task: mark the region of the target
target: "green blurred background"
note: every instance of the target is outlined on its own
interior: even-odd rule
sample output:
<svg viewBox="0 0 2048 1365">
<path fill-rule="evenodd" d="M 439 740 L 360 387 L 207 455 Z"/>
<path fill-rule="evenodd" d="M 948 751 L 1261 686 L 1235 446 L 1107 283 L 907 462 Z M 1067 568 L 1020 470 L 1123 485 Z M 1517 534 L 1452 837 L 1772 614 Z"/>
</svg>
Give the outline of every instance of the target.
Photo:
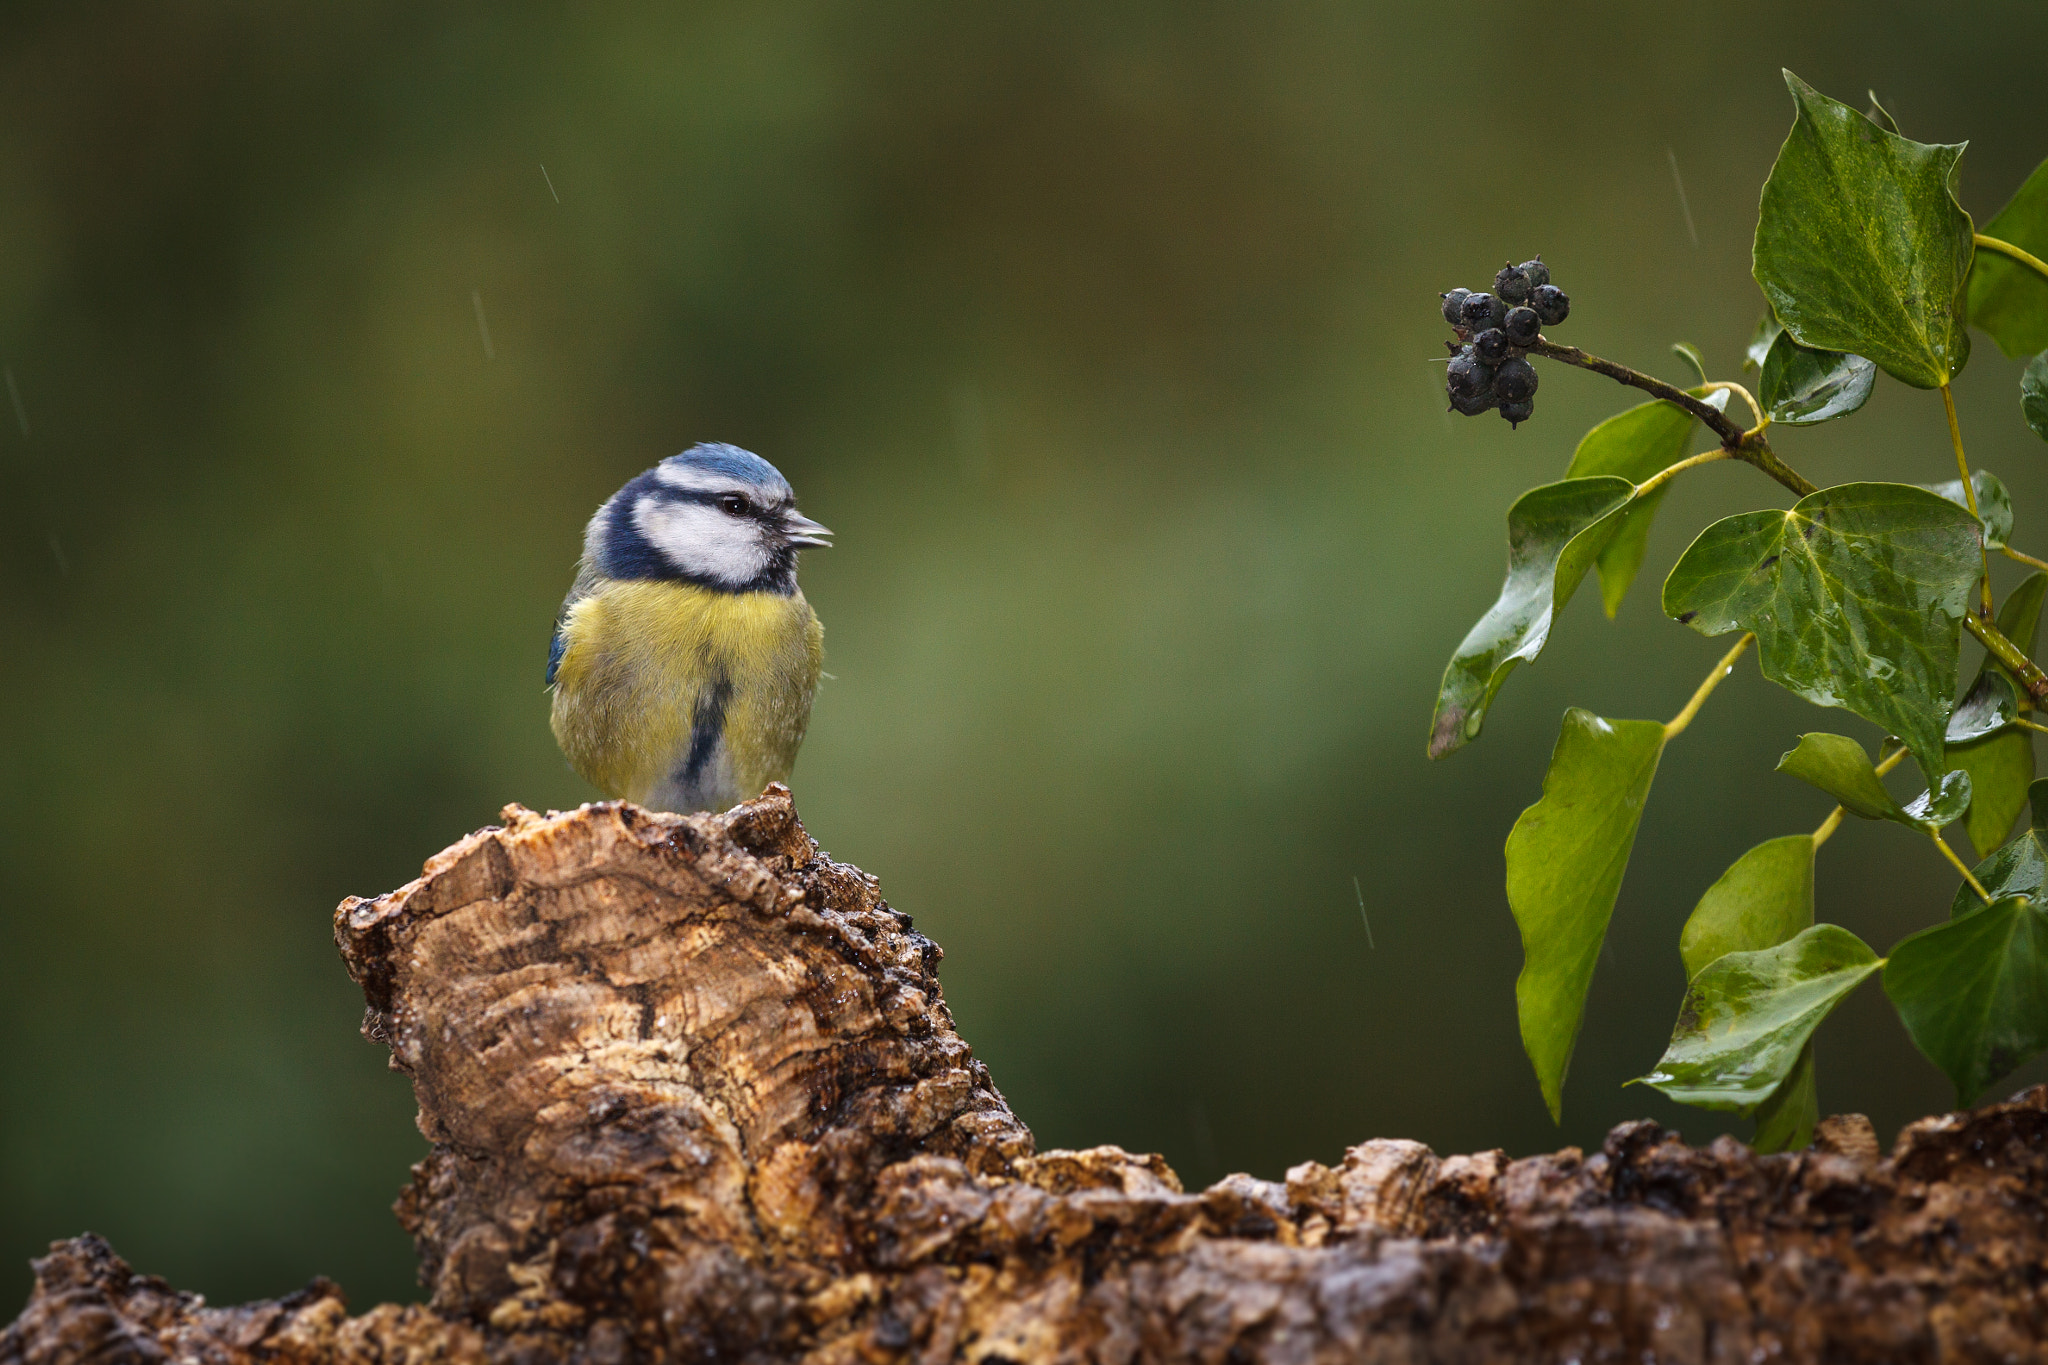
<svg viewBox="0 0 2048 1365">
<path fill-rule="evenodd" d="M 1672 376 L 1681 337 L 1731 378 L 1761 301 L 1747 268 L 1758 188 L 1792 116 L 1781 64 L 1845 100 L 1874 85 L 1912 136 L 1972 142 L 1961 192 L 1981 222 L 2048 149 L 2048 11 L 2038 4 L 1118 5 L 10 5 L 0 16 L 0 347 L 25 419 L 0 409 L 0 696 L 0 1303 L 10 1312 L 45 1241 L 94 1228 L 142 1268 L 229 1302 L 336 1275 L 358 1305 L 417 1292 L 389 1205 L 421 1151 L 407 1086 L 355 1032 L 361 1005 L 329 942 L 335 902 L 392 888 L 507 801 L 561 808 L 589 798 L 546 730 L 544 644 L 589 511 L 629 475 L 701 438 L 737 441 L 778 463 L 840 544 L 804 563 L 804 586 L 828 626 L 828 672 L 795 784 L 807 826 L 946 947 L 946 993 L 963 1030 L 1042 1143 L 1163 1150 L 1192 1184 L 1241 1168 L 1268 1177 L 1376 1134 L 1526 1154 L 1650 1113 L 1700 1141 L 1737 1125 L 1620 1085 L 1658 1056 L 1682 983 L 1674 936 L 1697 893 L 1750 842 L 1816 825 L 1828 803 L 1769 768 L 1800 730 L 1868 728 L 1800 705 L 1745 668 L 1666 757 L 1593 994 L 1559 1132 L 1546 1118 L 1514 1032 L 1518 941 L 1501 890 L 1503 836 L 1535 792 L 1562 707 L 1668 717 L 1723 648 L 1660 618 L 1655 581 L 1706 519 L 1783 499 L 1735 465 L 1691 475 L 1665 505 L 1644 580 L 1611 626 L 1581 593 L 1540 667 L 1516 674 L 1478 746 L 1433 766 L 1422 749 L 1441 665 L 1499 586 L 1504 508 L 1519 489 L 1560 475 L 1581 430 L 1631 401 L 1604 379 L 1548 368 L 1533 425 L 1444 415 L 1436 293 L 1541 250 L 1575 301 L 1561 338 Z M 1822 855 L 1822 910 L 1883 947 L 1944 912 L 1951 875 L 1906 833 L 1852 824 Z M 1893 1127 L 1950 1099 L 1873 988 L 1820 1034 L 1823 1103 Z M 1953 476 L 1939 402 L 1887 381 L 1862 415 L 1778 444 L 1812 478 Z M 1982 338 L 1957 392 L 1973 457 L 2012 486 L 2027 547 L 2048 550 L 2046 452 L 2016 419 L 2016 368 Z"/>
</svg>

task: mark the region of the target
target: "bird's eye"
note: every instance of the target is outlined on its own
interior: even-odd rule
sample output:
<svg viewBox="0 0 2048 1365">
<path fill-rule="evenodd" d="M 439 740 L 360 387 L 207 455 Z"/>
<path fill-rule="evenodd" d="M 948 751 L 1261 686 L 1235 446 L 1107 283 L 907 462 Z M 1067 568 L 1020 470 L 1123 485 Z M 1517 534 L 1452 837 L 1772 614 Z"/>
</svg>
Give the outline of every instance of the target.
<svg viewBox="0 0 2048 1365">
<path fill-rule="evenodd" d="M 729 515 L 740 516 L 746 515 L 749 509 L 749 505 L 746 498 L 738 494 L 729 493 L 718 497 L 718 506 Z"/>
</svg>

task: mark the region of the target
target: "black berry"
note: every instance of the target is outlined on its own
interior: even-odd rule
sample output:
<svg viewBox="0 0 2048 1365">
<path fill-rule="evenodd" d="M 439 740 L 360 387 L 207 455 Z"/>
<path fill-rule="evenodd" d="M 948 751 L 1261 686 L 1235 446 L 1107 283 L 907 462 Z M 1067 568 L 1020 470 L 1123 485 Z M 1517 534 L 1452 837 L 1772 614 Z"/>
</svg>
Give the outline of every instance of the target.
<svg viewBox="0 0 2048 1365">
<path fill-rule="evenodd" d="M 1509 347 L 1508 339 L 1501 328 L 1489 328 L 1476 334 L 1473 339 L 1473 346 L 1480 359 L 1490 364 L 1497 364 L 1506 358 Z"/>
<path fill-rule="evenodd" d="M 1532 290 L 1550 283 L 1551 275 L 1548 267 L 1537 257 L 1520 265 L 1516 268 L 1528 282 Z"/>
<path fill-rule="evenodd" d="M 1566 294 L 1554 286 L 1546 284 L 1532 290 L 1530 303 L 1544 326 L 1554 326 L 1564 321 L 1569 312 L 1569 300 Z"/>
<path fill-rule="evenodd" d="M 1459 287 L 1442 295 L 1443 300 L 1442 311 L 1446 322 L 1454 328 L 1462 325 L 1462 306 L 1471 291 Z"/>
<path fill-rule="evenodd" d="M 1453 406 L 1468 416 L 1486 410 L 1497 402 L 1492 390 L 1494 370 L 1477 358 L 1469 346 L 1448 363 L 1446 375 L 1446 389 Z"/>
<path fill-rule="evenodd" d="M 1518 426 L 1521 422 L 1529 420 L 1533 415 L 1533 400 L 1523 400 L 1518 402 L 1504 403 L 1500 405 L 1499 410 L 1502 417 L 1510 422 L 1512 427 Z"/>
<path fill-rule="evenodd" d="M 1525 358 L 1515 357 L 1504 362 L 1495 369 L 1492 381 L 1493 392 L 1504 403 L 1521 403 L 1532 399 L 1538 387 L 1538 377 L 1532 364 Z"/>
<path fill-rule="evenodd" d="M 1496 294 L 1510 305 L 1525 302 L 1531 287 L 1529 280 L 1519 267 L 1510 264 L 1499 271 L 1494 282 Z"/>
<path fill-rule="evenodd" d="M 1516 346 L 1525 347 L 1534 342 L 1539 334 L 1541 322 L 1537 313 L 1531 307 L 1521 306 L 1509 310 L 1503 324 L 1503 330 L 1509 343 Z"/>
<path fill-rule="evenodd" d="M 1467 296 L 1460 307 L 1463 325 L 1475 332 L 1500 325 L 1505 315 L 1505 307 L 1498 298 L 1488 293 L 1474 293 Z"/>
</svg>

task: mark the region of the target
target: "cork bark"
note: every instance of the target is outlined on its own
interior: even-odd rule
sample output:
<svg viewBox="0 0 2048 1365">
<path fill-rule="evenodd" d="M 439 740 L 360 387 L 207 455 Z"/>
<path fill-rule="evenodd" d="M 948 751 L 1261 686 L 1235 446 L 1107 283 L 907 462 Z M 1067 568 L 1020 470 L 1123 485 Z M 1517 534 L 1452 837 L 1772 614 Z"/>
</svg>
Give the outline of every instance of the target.
<svg viewBox="0 0 2048 1365">
<path fill-rule="evenodd" d="M 1413 1141 L 1364 1141 L 1333 1168 L 1307 1161 L 1278 1182 L 1237 1175 L 1190 1194 L 1162 1159 L 1109 1147 L 1041 1153 L 954 1027 L 937 985 L 940 950 L 883 901 L 873 878 L 820 854 L 781 788 L 721 816 L 670 816 L 612 802 L 544 816 L 519 808 L 436 857 L 410 886 L 336 911 L 336 942 L 368 1002 L 363 1030 L 412 1081 L 431 1149 L 396 1208 L 416 1243 L 429 1303 L 352 1311 L 329 1281 L 275 1301 L 219 1309 L 132 1270 L 90 1234 L 51 1247 L 26 1310 L 0 1337 L 0 1362 L 372 1362 L 891 1361 L 1531 1362 L 2048 1361 L 2048 1089 L 1908 1126 L 1887 1156 L 1860 1117 L 1830 1118 L 1808 1152 L 1761 1157 L 1729 1138 L 1695 1149 L 1648 1121 L 1616 1127 L 1600 1149 L 1509 1160 L 1500 1151 L 1442 1158 Z"/>
</svg>

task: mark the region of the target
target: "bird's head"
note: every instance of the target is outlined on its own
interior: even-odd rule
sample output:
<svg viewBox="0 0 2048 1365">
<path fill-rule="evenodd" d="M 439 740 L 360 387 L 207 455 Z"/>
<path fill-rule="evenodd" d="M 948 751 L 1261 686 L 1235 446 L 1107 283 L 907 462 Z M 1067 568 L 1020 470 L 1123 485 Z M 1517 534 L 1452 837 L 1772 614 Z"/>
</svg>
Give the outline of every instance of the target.
<svg viewBox="0 0 2048 1365">
<path fill-rule="evenodd" d="M 794 592 L 797 552 L 804 546 L 830 546 L 831 531 L 796 512 L 792 487 L 770 463 L 751 453 L 727 444 L 699 444 L 629 481 L 593 517 L 586 536 L 586 557 L 599 574 L 615 579 L 675 579 L 727 592 L 768 591 L 786 594 Z"/>
</svg>

